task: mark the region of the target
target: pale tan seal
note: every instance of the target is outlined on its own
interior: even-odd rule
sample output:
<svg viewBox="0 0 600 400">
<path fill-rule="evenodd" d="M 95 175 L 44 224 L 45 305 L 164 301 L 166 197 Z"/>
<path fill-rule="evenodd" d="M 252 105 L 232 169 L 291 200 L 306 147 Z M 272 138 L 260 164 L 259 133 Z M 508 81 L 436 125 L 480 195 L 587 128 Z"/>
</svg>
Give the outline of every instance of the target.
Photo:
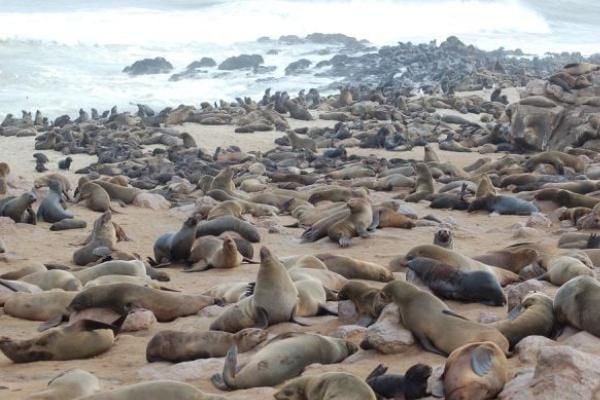
<svg viewBox="0 0 600 400">
<path fill-rule="evenodd" d="M 348 279 L 363 279 L 384 282 L 388 282 L 394 279 L 393 273 L 387 268 L 379 264 L 368 262 L 345 256 L 336 255 L 328 253 L 316 254 L 316 257 L 324 263 L 328 269 L 341 275 Z"/>
<path fill-rule="evenodd" d="M 579 276 L 588 276 L 595 278 L 594 270 L 590 268 L 577 258 L 569 256 L 560 256 L 556 257 L 552 257 L 547 263 L 547 272 L 537 279 L 546 279 L 556 286 L 561 286 L 570 280 Z"/>
<path fill-rule="evenodd" d="M 292 130 L 288 130 L 286 133 L 289 139 L 291 146 L 293 150 L 307 150 L 311 151 L 316 152 L 316 145 L 315 141 L 308 137 L 301 137 Z"/>
<path fill-rule="evenodd" d="M 381 300 L 380 289 L 372 287 L 360 281 L 350 281 L 338 292 L 338 301 L 349 300 L 354 304 L 359 315 L 358 325 L 365 326 L 371 325 L 378 318 L 386 304 Z"/>
<path fill-rule="evenodd" d="M 350 246 L 353 237 L 358 236 L 362 238 L 367 238 L 370 236 L 367 230 L 373 221 L 373 212 L 372 207 L 367 200 L 360 198 L 353 198 L 345 202 L 350 211 L 350 215 L 330 225 L 327 231 L 327 234 L 331 241 L 338 243 L 342 247 L 346 247 Z"/>
<path fill-rule="evenodd" d="M 348 341 L 314 334 L 284 334 L 274 339 L 250 358 L 246 364 L 237 369 L 237 349 L 234 345 L 228 352 L 223 373 L 214 375 L 211 381 L 219 388 L 225 390 L 232 390 L 263 386 L 275 386 L 291 378 L 298 377 L 307 366 L 314 363 L 325 364 L 338 363 L 357 351 L 357 346 Z"/>
<path fill-rule="evenodd" d="M 202 271 L 212 268 L 234 268 L 240 266 L 244 258 L 239 252 L 237 248 L 236 243 L 229 235 L 223 235 L 222 238 L 211 236 L 203 236 L 196 239 L 192 245 L 188 262 L 193 265 L 189 268 L 184 270 L 187 272 Z"/>
<path fill-rule="evenodd" d="M 418 202 L 425 199 L 429 198 L 435 191 L 432 174 L 427 164 L 423 163 L 417 163 L 415 166 L 415 171 L 417 175 L 416 185 L 415 188 L 411 194 L 405 198 L 405 201 L 410 202 Z"/>
<path fill-rule="evenodd" d="M 89 282 L 103 276 L 112 275 L 123 275 L 141 277 L 146 278 L 146 268 L 143 261 L 139 260 L 123 261 L 125 260 L 111 260 L 78 271 L 74 271 L 72 274 L 84 285 Z"/>
<path fill-rule="evenodd" d="M 160 332 L 153 336 L 146 348 L 146 358 L 148 362 L 163 361 L 176 362 L 181 362 L 204 358 L 224 357 L 229 349 L 235 344 L 238 348 L 239 352 L 246 352 L 254 348 L 263 341 L 267 339 L 268 333 L 265 329 L 248 328 L 242 330 L 235 334 L 219 331 L 195 332 L 183 332 L 168 330 Z"/>
<path fill-rule="evenodd" d="M 205 393 L 193 386 L 189 384 L 181 382 L 166 380 L 155 380 L 157 381 L 145 382 L 123 386 L 109 391 L 103 392 L 80 398 L 79 400 L 165 400 L 169 399 L 178 400 L 227 400 L 224 397 Z"/>
<path fill-rule="evenodd" d="M 27 397 L 26 400 L 73 400 L 90 395 L 100 390 L 100 384 L 96 376 L 86 371 L 79 369 L 74 369 L 62 372 L 58 375 L 50 380 L 48 384 L 48 388 L 42 391 Z"/>
<path fill-rule="evenodd" d="M 78 188 L 78 195 L 76 199 L 76 203 L 83 201 L 85 201 L 85 206 L 92 211 L 103 212 L 110 210 L 111 212 L 119 213 L 112 208 L 110 201 L 110 197 L 106 191 L 99 185 L 93 182 L 87 182 Z"/>
<path fill-rule="evenodd" d="M 597 305 L 600 301 L 600 284 L 594 278 L 587 276 L 580 276 L 569 281 L 560 287 L 554 298 L 553 307 L 557 322 L 561 324 L 568 324 L 574 327 L 588 332 L 600 338 L 600 313 Z"/>
<path fill-rule="evenodd" d="M 76 265 L 86 265 L 96 261 L 107 253 L 109 254 L 116 249 L 117 237 L 117 232 L 112 222 L 112 215 L 110 211 L 105 211 L 94 223 L 92 231 L 88 237 L 84 242 L 84 246 L 73 253 L 73 260 Z"/>
<path fill-rule="evenodd" d="M 502 349 L 492 342 L 487 341 L 467 344 L 453 351 L 449 356 L 444 369 L 443 378 L 445 399 L 450 400 L 475 399 L 491 399 L 496 397 L 509 379 L 509 368 L 507 359 Z"/>
<path fill-rule="evenodd" d="M 375 394 L 368 384 L 363 380 L 351 374 L 342 372 L 326 372 L 328 373 L 300 377 L 287 382 L 274 396 L 276 400 L 334 400 L 338 399 L 353 400 L 376 400 L 377 398 Z"/>
<path fill-rule="evenodd" d="M 507 354 L 509 345 L 507 340 L 497 329 L 468 320 L 456 314 L 434 295 L 420 289 L 409 283 L 401 281 L 394 281 L 386 285 L 382 290 L 382 297 L 384 301 L 394 302 L 398 307 L 402 325 L 411 331 L 420 344 L 428 351 L 440 354 L 447 354 L 468 343 L 483 341 L 491 341 L 495 343 Z"/>
<path fill-rule="evenodd" d="M 4 305 L 4 312 L 8 315 L 18 318 L 37 321 L 46 321 L 59 315 L 63 315 L 74 297 L 76 296 L 76 292 L 69 292 L 61 290 L 51 290 L 38 293 L 16 293 L 11 295 L 6 301 Z"/>
<path fill-rule="evenodd" d="M 71 272 L 62 270 L 50 270 L 46 271 L 37 272 L 27 275 L 19 280 L 36 285 L 43 290 L 60 289 L 67 291 L 77 291 L 81 289 L 82 285 L 80 281 Z"/>
</svg>

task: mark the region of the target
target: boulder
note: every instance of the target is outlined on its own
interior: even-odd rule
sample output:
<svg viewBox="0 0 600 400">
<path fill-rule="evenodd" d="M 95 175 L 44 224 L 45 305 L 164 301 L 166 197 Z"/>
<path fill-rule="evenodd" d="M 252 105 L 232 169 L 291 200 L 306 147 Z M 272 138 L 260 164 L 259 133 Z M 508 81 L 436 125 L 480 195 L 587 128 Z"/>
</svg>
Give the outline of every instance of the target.
<svg viewBox="0 0 600 400">
<path fill-rule="evenodd" d="M 139 75 L 158 74 L 171 72 L 173 69 L 173 65 L 164 58 L 162 57 L 157 57 L 153 59 L 148 58 L 136 61 L 131 65 L 123 69 L 123 72 L 133 76 Z"/>
<path fill-rule="evenodd" d="M 285 74 L 288 75 L 295 75 L 303 73 L 306 73 L 308 68 L 312 65 L 311 61 L 303 58 L 297 61 L 290 63 L 285 69 Z"/>
<path fill-rule="evenodd" d="M 217 66 L 217 64 L 215 60 L 209 57 L 203 57 L 199 60 L 193 62 L 186 67 L 187 70 L 201 68 L 208 68 Z"/>
<path fill-rule="evenodd" d="M 521 303 L 524 297 L 531 292 L 542 291 L 544 287 L 544 284 L 538 280 L 534 279 L 531 279 L 524 282 L 508 285 L 505 288 L 505 292 L 507 297 L 508 309 L 509 311 Z"/>
<path fill-rule="evenodd" d="M 218 66 L 218 70 L 228 70 L 250 69 L 255 68 L 264 63 L 264 60 L 262 56 L 256 54 L 252 55 L 243 54 L 238 56 L 229 57 Z"/>
<path fill-rule="evenodd" d="M 412 333 L 399 323 L 400 317 L 398 307 L 392 303 L 385 307 L 377 321 L 367 329 L 364 340 L 361 343 L 361 347 L 366 350 L 370 349 L 374 349 L 379 352 L 385 354 L 394 354 L 403 353 L 414 345 L 415 341 Z"/>
</svg>

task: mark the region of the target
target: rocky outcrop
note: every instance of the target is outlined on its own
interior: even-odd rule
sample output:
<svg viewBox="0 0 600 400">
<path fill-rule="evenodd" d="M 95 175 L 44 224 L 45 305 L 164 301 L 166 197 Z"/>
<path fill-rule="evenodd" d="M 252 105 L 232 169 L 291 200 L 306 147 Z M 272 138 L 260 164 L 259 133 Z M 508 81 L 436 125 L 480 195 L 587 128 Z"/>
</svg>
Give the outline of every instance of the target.
<svg viewBox="0 0 600 400">
<path fill-rule="evenodd" d="M 182 79 L 193 79 L 205 76 L 208 71 L 201 68 L 212 68 L 217 66 L 216 60 L 204 56 L 201 60 L 195 61 L 189 64 L 184 71 L 174 74 L 168 79 L 171 81 L 178 81 Z"/>
<path fill-rule="evenodd" d="M 123 72 L 133 76 L 140 75 L 158 74 L 171 72 L 173 69 L 173 65 L 164 58 L 162 57 L 157 57 L 153 59 L 147 58 L 148 59 L 139 60 L 135 62 L 131 65 L 123 69 L 122 73 Z"/>
<path fill-rule="evenodd" d="M 249 69 L 257 68 L 265 62 L 262 56 L 256 54 L 252 55 L 243 54 L 239 56 L 229 57 L 218 66 L 218 70 L 224 70 L 228 71 L 232 70 Z"/>
<path fill-rule="evenodd" d="M 303 73 L 306 73 L 308 69 L 311 65 L 313 63 L 309 60 L 304 58 L 297 61 L 290 63 L 285 69 L 285 74 L 288 75 L 295 75 Z"/>
<path fill-rule="evenodd" d="M 564 150 L 569 146 L 591 149 L 600 149 L 600 65 L 590 64 L 571 64 L 546 79 L 538 79 L 530 81 L 521 95 L 521 100 L 509 106 L 507 112 L 510 118 L 510 138 L 513 143 L 524 149 L 533 151 Z"/>
</svg>

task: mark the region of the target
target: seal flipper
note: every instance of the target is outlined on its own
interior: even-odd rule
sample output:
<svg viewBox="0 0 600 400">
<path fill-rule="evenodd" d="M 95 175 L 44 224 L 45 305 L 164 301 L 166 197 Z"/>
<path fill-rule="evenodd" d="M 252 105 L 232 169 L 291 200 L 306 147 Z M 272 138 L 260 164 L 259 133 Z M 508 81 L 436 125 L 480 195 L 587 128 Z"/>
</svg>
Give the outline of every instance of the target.
<svg viewBox="0 0 600 400">
<path fill-rule="evenodd" d="M 205 260 L 200 260 L 189 267 L 184 269 L 183 271 L 186 272 L 197 272 L 204 271 L 208 270 L 212 268 L 212 266 L 208 264 Z"/>
<path fill-rule="evenodd" d="M 447 310 L 443 310 L 442 313 L 447 315 L 451 316 L 468 321 L 470 321 L 469 319 L 461 315 L 456 313 L 453 311 L 449 309 L 445 309 Z"/>
<path fill-rule="evenodd" d="M 427 351 L 447 357 L 447 354 L 437 349 L 425 335 L 413 333 L 417 340 L 426 351 Z"/>
<path fill-rule="evenodd" d="M 101 246 L 93 249 L 92 254 L 95 256 L 102 258 L 109 256 L 112 254 L 112 250 L 109 247 L 105 246 Z"/>
<path fill-rule="evenodd" d="M 516 306 L 508 313 L 508 320 L 512 320 L 516 319 L 519 315 L 521 315 L 524 310 L 523 306 L 520 304 Z"/>
<path fill-rule="evenodd" d="M 222 374 L 222 378 L 227 390 L 235 389 L 235 376 L 238 370 L 237 367 L 237 356 L 238 352 L 237 347 L 235 344 L 228 350 L 226 357 Z"/>
<path fill-rule="evenodd" d="M 473 350 L 471 354 L 471 367 L 474 373 L 481 377 L 487 375 L 490 371 L 492 367 L 492 355 L 491 351 L 487 348 L 480 346 Z"/>
<path fill-rule="evenodd" d="M 255 310 L 255 328 L 264 329 L 266 329 L 269 325 L 269 320 L 268 313 L 266 309 L 262 307 L 256 307 Z"/>
<path fill-rule="evenodd" d="M 370 233 L 374 231 L 379 227 L 380 221 L 380 209 L 378 208 L 373 207 L 372 212 L 373 210 L 373 218 L 371 223 L 367 229 Z"/>
<path fill-rule="evenodd" d="M 340 237 L 338 241 L 340 247 L 345 248 L 346 248 L 350 246 L 352 242 L 352 238 L 350 237 Z"/>
<path fill-rule="evenodd" d="M 317 314 L 318 316 L 327 315 L 333 315 L 337 316 L 339 315 L 337 311 L 337 310 L 328 307 L 326 303 L 320 303 L 318 306 L 318 310 Z"/>
<path fill-rule="evenodd" d="M 375 368 L 365 379 L 368 383 L 369 380 L 383 375 L 387 372 L 388 368 L 388 367 L 382 364 L 378 364 Z"/>
<path fill-rule="evenodd" d="M 46 321 L 41 324 L 37 327 L 38 332 L 42 332 L 47 330 L 51 328 L 59 326 L 62 322 L 66 321 L 66 316 L 61 314 Z"/>
</svg>

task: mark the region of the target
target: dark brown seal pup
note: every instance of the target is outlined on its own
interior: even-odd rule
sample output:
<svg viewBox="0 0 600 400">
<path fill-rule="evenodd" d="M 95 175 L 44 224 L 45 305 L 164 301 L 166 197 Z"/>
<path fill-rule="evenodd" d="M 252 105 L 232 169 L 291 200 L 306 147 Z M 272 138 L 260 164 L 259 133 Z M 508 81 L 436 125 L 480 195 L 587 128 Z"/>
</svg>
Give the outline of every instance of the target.
<svg viewBox="0 0 600 400">
<path fill-rule="evenodd" d="M 493 273 L 486 271 L 461 271 L 451 266 L 433 259 L 417 257 L 407 262 L 408 268 L 416 274 L 427 286 L 435 295 L 445 299 L 458 300 L 468 302 L 477 302 L 488 305 L 495 306 L 502 306 L 506 304 L 506 299 L 499 283 L 496 277 Z"/>
<path fill-rule="evenodd" d="M 357 346 L 346 340 L 313 334 L 303 334 L 288 333 L 279 336 L 272 340 L 264 347 L 251 357 L 245 365 L 237 369 L 237 349 L 234 345 L 228 352 L 222 374 L 217 374 L 212 377 L 212 383 L 221 390 L 231 390 L 265 386 L 274 386 L 301 374 L 305 367 L 313 363 L 328 364 L 338 363 L 357 351 Z"/>
<path fill-rule="evenodd" d="M 246 352 L 252 349 L 262 342 L 267 339 L 268 331 L 254 328 L 247 328 L 235 334 L 219 331 L 195 332 L 181 332 L 168 330 L 160 332 L 153 336 L 146 348 L 146 357 L 148 362 L 163 361 L 175 362 L 175 363 L 204 358 L 224 357 L 231 346 L 236 345 L 240 352 Z"/>
<path fill-rule="evenodd" d="M 446 306 L 443 302 L 433 295 L 409 283 L 401 281 L 394 281 L 386 285 L 382 290 L 382 298 L 396 304 L 400 312 L 401 322 L 415 337 L 425 350 L 440 354 L 448 354 L 465 344 L 482 341 L 491 341 L 495 343 L 507 354 L 509 345 L 507 340 L 497 329 L 468 320 L 456 314 Z"/>
<path fill-rule="evenodd" d="M 71 311 L 79 311 L 89 308 L 108 308 L 124 316 L 134 308 L 143 308 L 152 311 L 159 322 L 168 322 L 182 316 L 193 315 L 205 307 L 216 303 L 216 299 L 202 295 L 187 295 L 163 291 L 127 283 L 121 283 L 109 285 L 89 287 L 81 292 L 73 299 L 68 308 Z"/>
<path fill-rule="evenodd" d="M 154 245 L 154 260 L 150 263 L 155 264 L 161 264 L 180 261 L 187 261 L 190 255 L 192 245 L 196 237 L 196 229 L 198 221 L 196 217 L 193 216 L 186 219 L 178 232 L 172 232 L 161 235 L 156 241 Z"/>
<path fill-rule="evenodd" d="M 432 373 L 432 368 L 424 364 L 416 364 L 412 366 L 406 371 L 405 375 L 393 374 L 386 374 L 388 368 L 380 363 L 369 375 L 366 379 L 367 383 L 380 398 L 391 399 L 400 399 L 413 400 L 428 396 L 428 380 Z"/>
</svg>

